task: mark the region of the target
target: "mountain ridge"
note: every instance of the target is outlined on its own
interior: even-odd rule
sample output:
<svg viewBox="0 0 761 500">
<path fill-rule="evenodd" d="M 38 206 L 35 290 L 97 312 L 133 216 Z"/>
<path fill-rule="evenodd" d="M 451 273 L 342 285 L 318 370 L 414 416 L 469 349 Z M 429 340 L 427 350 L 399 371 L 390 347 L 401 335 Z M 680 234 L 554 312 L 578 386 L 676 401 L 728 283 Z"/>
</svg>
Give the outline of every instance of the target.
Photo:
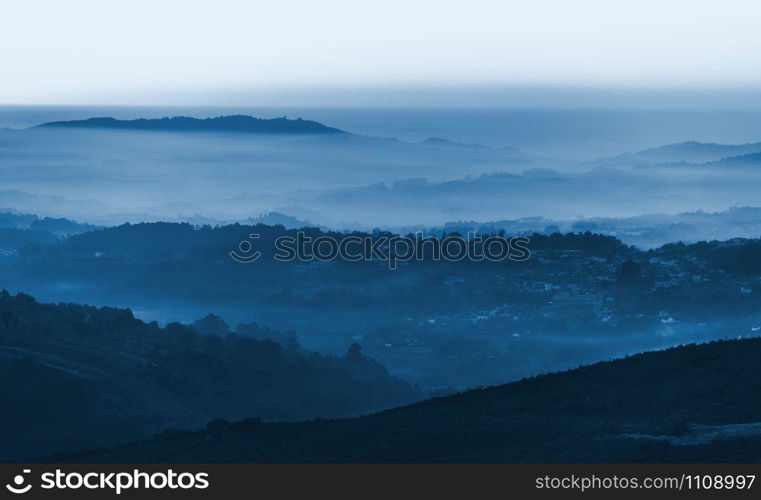
<svg viewBox="0 0 761 500">
<path fill-rule="evenodd" d="M 150 440 L 115 447 L 54 457 L 53 461 L 246 462 L 637 462 L 756 461 L 761 436 L 750 423 L 761 421 L 761 409 L 754 403 L 761 394 L 761 377 L 754 368 L 761 359 L 761 338 L 750 338 L 680 346 L 525 379 L 514 383 L 467 391 L 357 418 L 286 423 L 262 424 L 251 419 L 232 423 L 219 420 L 210 422 L 206 430 L 165 434 Z"/>
<path fill-rule="evenodd" d="M 264 420 L 301 420 L 305 418 L 359 415 L 381 408 L 393 407 L 422 398 L 417 387 L 389 374 L 384 366 L 365 356 L 356 344 L 343 356 L 324 355 L 302 348 L 295 334 L 273 330 L 254 323 L 240 324 L 232 330 L 220 317 L 210 314 L 191 324 L 145 322 L 135 317 L 130 309 L 63 303 L 41 303 L 28 295 L 0 290 L 0 398 L 13 402 L 13 411 L 0 414 L 0 460 L 9 460 L 30 454 L 55 453 L 85 447 L 111 445 L 152 435 L 165 427 L 196 427 L 215 417 L 240 418 L 255 414 Z"/>
<path fill-rule="evenodd" d="M 761 152 L 761 142 L 757 142 L 738 144 L 725 144 L 690 140 L 681 142 L 662 145 L 638 151 L 625 153 L 591 161 L 591 165 L 616 166 L 651 166 L 677 164 L 695 165 L 708 164 L 720 161 L 730 157 L 739 156 Z"/>
<path fill-rule="evenodd" d="M 165 117 L 153 119 L 140 118 L 129 120 L 122 120 L 111 117 L 94 117 L 90 119 L 48 122 L 32 127 L 34 129 L 44 128 L 107 129 L 155 131 L 194 132 L 227 132 L 250 133 L 283 134 L 348 134 L 345 131 L 325 125 L 319 122 L 300 118 L 290 119 L 283 117 L 267 119 L 258 118 L 247 115 L 227 115 L 218 117 L 198 118 L 186 116 Z"/>
</svg>

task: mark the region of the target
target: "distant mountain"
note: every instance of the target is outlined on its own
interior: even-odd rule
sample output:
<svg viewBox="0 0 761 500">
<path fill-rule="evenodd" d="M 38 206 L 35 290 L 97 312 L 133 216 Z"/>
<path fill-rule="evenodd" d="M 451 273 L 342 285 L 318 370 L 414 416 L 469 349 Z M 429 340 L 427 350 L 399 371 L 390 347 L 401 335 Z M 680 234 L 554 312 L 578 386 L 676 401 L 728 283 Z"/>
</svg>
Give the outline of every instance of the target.
<svg viewBox="0 0 761 500">
<path fill-rule="evenodd" d="M 757 152 L 761 151 L 761 143 L 753 143 L 738 145 L 731 145 L 712 143 L 705 143 L 694 141 L 689 141 L 680 143 L 668 145 L 641 151 L 632 155 L 644 159 L 652 161 L 667 162 L 685 161 L 686 162 L 703 162 L 721 159 L 729 156 L 733 156 Z"/>
<path fill-rule="evenodd" d="M 269 225 L 281 225 L 288 229 L 293 229 L 306 227 L 315 225 L 308 221 L 302 220 L 296 217 L 279 212 L 274 211 L 255 217 L 248 218 L 240 223 L 250 225 L 262 224 Z"/>
<path fill-rule="evenodd" d="M 54 244 L 62 238 L 81 233 L 98 229 L 97 225 L 83 224 L 64 218 L 41 218 L 33 215 L 9 211 L 0 213 L 0 253 L 6 253 L 29 244 Z"/>
<path fill-rule="evenodd" d="M 121 120 L 110 117 L 99 117 L 82 120 L 62 121 L 44 123 L 32 128 L 108 129 L 151 131 L 200 132 L 229 132 L 271 134 L 347 134 L 343 131 L 311 120 L 281 118 L 263 119 L 245 115 L 231 115 L 202 119 L 184 116 L 168 117 L 157 119 L 145 119 Z"/>
<path fill-rule="evenodd" d="M 532 163 L 540 160 L 544 163 L 555 163 L 556 161 L 549 158 L 540 158 L 522 152 L 517 149 L 511 147 L 491 148 L 482 144 L 476 143 L 464 143 L 438 137 L 430 137 L 419 143 L 429 149 L 449 150 L 454 151 L 463 150 L 480 151 L 487 154 L 502 155 L 515 161 L 520 160 L 526 163 Z"/>
<path fill-rule="evenodd" d="M 717 462 L 757 462 L 761 435 L 761 375 L 757 369 L 761 358 L 761 339 L 756 338 L 687 346 L 637 355 L 632 357 L 436 399 L 364 417 L 340 420 L 263 424 L 255 420 L 236 422 L 214 421 L 203 431 L 163 435 L 159 438 L 114 448 L 56 457 L 47 461 L 156 462 Z"/>
<path fill-rule="evenodd" d="M 92 214 L 104 214 L 112 209 L 106 205 L 93 200 L 70 199 L 54 195 L 44 195 L 11 189 L 6 190 L 0 190 L 0 211 L 5 212 L 11 212 L 32 213 L 54 217 L 60 217 L 65 213 L 67 218 L 81 219 Z"/>
<path fill-rule="evenodd" d="M 752 153 L 728 157 L 722 159 L 714 162 L 706 163 L 707 166 L 716 167 L 730 167 L 753 166 L 761 166 L 761 152 L 756 153 Z"/>
<path fill-rule="evenodd" d="M 731 145 L 712 143 L 704 143 L 696 141 L 687 141 L 681 143 L 671 144 L 632 153 L 627 153 L 608 158 L 599 159 L 592 163 L 596 165 L 613 167 L 618 166 L 639 166 L 669 163 L 698 163 L 715 162 L 728 157 L 757 153 L 761 152 L 761 142 L 736 145 Z"/>
<path fill-rule="evenodd" d="M 392 229 L 396 232 L 403 234 L 418 231 L 435 235 L 456 232 L 463 234 L 470 232 L 494 234 L 500 231 L 514 235 L 530 235 L 534 233 L 546 234 L 576 232 L 589 232 L 615 237 L 625 243 L 646 249 L 655 248 L 671 242 L 693 243 L 698 241 L 729 240 L 735 238 L 754 238 L 761 235 L 761 207 L 736 207 L 716 212 L 698 211 L 675 214 L 646 214 L 629 217 L 595 217 L 560 219 L 533 217 L 492 221 L 466 221 L 450 222 L 441 226 L 430 227 L 418 226 L 405 226 Z"/>
</svg>

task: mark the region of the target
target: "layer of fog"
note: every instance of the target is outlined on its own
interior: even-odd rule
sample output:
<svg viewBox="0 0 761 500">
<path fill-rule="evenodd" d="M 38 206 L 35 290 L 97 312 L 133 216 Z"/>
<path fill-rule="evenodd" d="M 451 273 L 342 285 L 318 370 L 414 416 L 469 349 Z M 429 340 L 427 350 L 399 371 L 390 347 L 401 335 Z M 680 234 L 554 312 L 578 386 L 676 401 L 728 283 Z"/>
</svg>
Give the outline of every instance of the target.
<svg viewBox="0 0 761 500">
<path fill-rule="evenodd" d="M 492 148 L 437 139 L 416 143 L 353 135 L 326 137 L 229 135 L 57 130 L 0 131 L 0 207 L 99 224 L 160 220 L 187 220 L 197 223 L 221 223 L 251 219 L 274 210 L 313 224 L 337 228 L 436 226 L 455 221 L 492 221 L 539 217 L 564 222 L 593 217 L 629 217 L 650 213 L 673 214 L 698 211 L 721 211 L 732 207 L 757 205 L 757 187 L 761 174 L 754 157 L 741 164 L 724 164 L 716 158 L 761 150 L 759 144 L 728 149 L 713 144 L 696 156 L 694 149 L 685 146 L 580 163 L 525 154 L 512 148 Z M 700 163 L 677 163 L 682 158 Z"/>
</svg>

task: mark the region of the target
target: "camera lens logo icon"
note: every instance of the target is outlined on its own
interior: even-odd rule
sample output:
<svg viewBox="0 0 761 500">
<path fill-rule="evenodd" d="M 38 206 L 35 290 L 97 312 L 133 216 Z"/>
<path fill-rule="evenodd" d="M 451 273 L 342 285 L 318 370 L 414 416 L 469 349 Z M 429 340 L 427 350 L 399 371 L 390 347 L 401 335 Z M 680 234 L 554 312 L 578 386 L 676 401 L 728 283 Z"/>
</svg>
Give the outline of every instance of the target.
<svg viewBox="0 0 761 500">
<path fill-rule="evenodd" d="M 27 492 L 33 487 L 30 483 L 24 486 L 25 478 L 22 474 L 17 474 L 13 479 L 12 484 L 7 484 L 6 487 L 9 491 L 15 494 L 23 494 Z M 31 469 L 24 469 L 23 474 L 27 474 L 31 473 Z"/>
</svg>

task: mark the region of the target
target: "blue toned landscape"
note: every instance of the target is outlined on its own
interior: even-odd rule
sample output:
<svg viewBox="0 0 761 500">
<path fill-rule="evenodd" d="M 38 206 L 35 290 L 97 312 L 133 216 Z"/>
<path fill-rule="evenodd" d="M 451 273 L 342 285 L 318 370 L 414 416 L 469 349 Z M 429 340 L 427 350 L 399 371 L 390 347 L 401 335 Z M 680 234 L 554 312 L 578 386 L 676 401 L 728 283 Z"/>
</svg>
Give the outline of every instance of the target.
<svg viewBox="0 0 761 500">
<path fill-rule="evenodd" d="M 0 461 L 21 463 L 202 464 L 213 463 L 732 463 L 761 461 L 761 158 L 761 66 L 757 65 L 761 6 L 743 1 L 644 0 L 637 3 L 473 0 L 469 3 L 397 0 L 375 5 L 340 0 L 264 2 L 103 2 L 38 0 L 4 6 L 0 28 L 0 395 Z M 7 486 L 17 493 L 30 470 L 26 464 Z"/>
<path fill-rule="evenodd" d="M 709 412 L 701 397 L 730 402 L 729 380 L 747 376 L 761 331 L 761 210 L 756 201 L 761 175 L 761 143 L 744 140 L 749 114 L 649 112 L 649 119 L 639 111 L 448 111 L 434 121 L 432 111 L 313 110 L 313 116 L 344 115 L 337 125 L 303 117 L 238 115 L 161 117 L 162 109 L 3 108 L 0 221 L 3 392 L 19 406 L 4 418 L 4 459 L 56 456 L 65 460 L 318 461 L 532 461 L 748 459 L 737 443 L 756 439 L 757 410 L 751 397 L 730 412 Z M 279 260 L 279 240 L 299 236 L 340 242 L 362 236 L 391 252 L 399 250 L 382 239 L 410 237 L 420 256 L 391 265 L 374 255 L 367 259 L 303 256 Z M 525 259 L 438 259 L 425 245 L 455 237 L 483 253 L 479 238 L 525 238 Z M 614 402 L 631 390 L 613 383 L 620 377 L 639 383 L 638 409 L 697 390 L 682 406 L 645 415 Z M 350 433 L 369 431 L 383 439 L 425 442 L 412 448 L 358 442 Z M 357 420 L 335 420 L 327 427 L 309 421 L 315 418 L 350 418 L 433 398 L 429 402 Z M 581 429 L 550 446 L 530 447 L 567 425 Z M 585 131 L 576 151 L 562 153 L 594 117 L 608 121 L 606 127 Z M 510 139 L 531 144 L 517 120 L 530 122 L 534 135 L 530 153 L 509 144 Z M 476 423 L 496 411 L 493 418 L 511 425 L 496 431 Z M 717 370 L 696 389 L 704 357 Z M 693 117 L 727 124 L 720 137 Z M 481 449 L 472 432 L 503 436 Z M 291 435 L 264 449 L 244 443 Z M 475 440 L 472 450 L 451 449 L 459 439 Z M 685 124 L 669 123 L 657 140 L 657 125 L 667 117 Z M 515 128 L 495 144 L 495 129 Z M 576 367 L 611 360 L 608 364 L 563 373 Z M 384 136 L 365 134 L 383 122 Z M 694 133 L 700 140 L 667 143 Z M 631 145 L 611 155 L 611 143 Z M 553 404 L 535 399 L 536 386 Z M 82 450 L 117 446 L 106 454 Z M 514 415 L 518 408 L 530 408 L 530 417 Z M 109 118 L 80 118 L 95 111 Z M 601 143 L 599 154 L 583 151 Z"/>
</svg>

